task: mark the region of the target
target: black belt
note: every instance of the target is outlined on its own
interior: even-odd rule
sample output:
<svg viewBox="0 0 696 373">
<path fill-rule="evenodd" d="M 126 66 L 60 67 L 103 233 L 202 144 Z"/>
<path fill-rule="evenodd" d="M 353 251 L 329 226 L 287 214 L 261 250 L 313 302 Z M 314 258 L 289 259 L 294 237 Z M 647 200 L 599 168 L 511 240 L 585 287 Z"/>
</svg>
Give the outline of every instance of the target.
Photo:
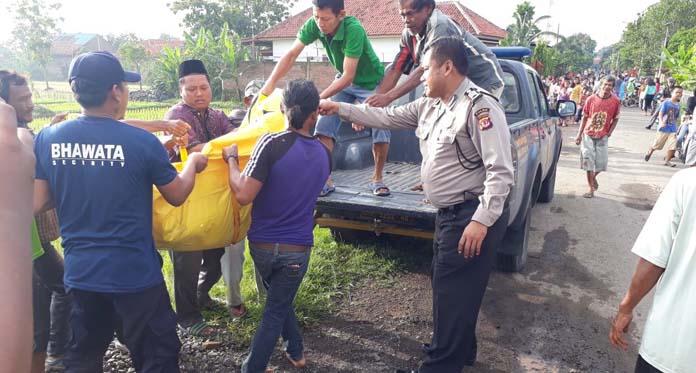
<svg viewBox="0 0 696 373">
<path fill-rule="evenodd" d="M 275 243 L 277 244 L 267 243 L 254 243 L 250 242 L 249 247 L 261 249 L 269 251 L 286 252 L 305 252 L 311 249 L 311 246 L 306 246 L 286 244 L 281 244 Z"/>
<path fill-rule="evenodd" d="M 464 201 L 451 206 L 445 207 L 437 210 L 442 213 L 447 212 L 455 212 L 463 208 L 472 206 L 478 204 L 479 199 L 479 195 L 469 192 L 464 192 Z"/>
</svg>

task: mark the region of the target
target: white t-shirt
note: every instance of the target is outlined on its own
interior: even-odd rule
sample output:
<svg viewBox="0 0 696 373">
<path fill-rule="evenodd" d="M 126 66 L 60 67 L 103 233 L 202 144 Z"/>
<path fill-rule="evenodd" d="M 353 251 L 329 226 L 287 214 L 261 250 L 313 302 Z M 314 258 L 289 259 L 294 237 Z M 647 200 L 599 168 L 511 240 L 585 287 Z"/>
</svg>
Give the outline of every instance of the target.
<svg viewBox="0 0 696 373">
<path fill-rule="evenodd" d="M 689 168 L 676 173 L 663 191 L 636 241 L 632 251 L 642 258 L 665 270 L 656 287 L 654 301 L 643 332 L 640 354 L 647 362 L 665 373 L 682 373 L 693 372 L 696 367 L 696 168 Z"/>
<path fill-rule="evenodd" d="M 688 138 L 689 144 L 686 155 L 685 162 L 686 165 L 692 167 L 696 166 L 696 126 L 696 122 L 692 122 L 689 129 L 689 133 L 687 139 L 683 140 L 685 145 Z"/>
</svg>

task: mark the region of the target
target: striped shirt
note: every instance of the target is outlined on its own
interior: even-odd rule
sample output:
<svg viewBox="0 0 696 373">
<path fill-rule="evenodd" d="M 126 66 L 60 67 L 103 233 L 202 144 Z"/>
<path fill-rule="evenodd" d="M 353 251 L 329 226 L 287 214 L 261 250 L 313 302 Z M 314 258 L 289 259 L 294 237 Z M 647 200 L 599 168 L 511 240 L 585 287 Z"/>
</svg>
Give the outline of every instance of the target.
<svg viewBox="0 0 696 373">
<path fill-rule="evenodd" d="M 259 139 L 242 174 L 255 179 L 264 184 L 253 202 L 252 213 L 252 222 L 248 234 L 249 241 L 255 243 L 275 243 L 308 246 L 313 246 L 314 212 L 316 201 L 330 173 L 331 167 L 331 158 L 328 150 L 317 138 L 303 136 L 292 130 L 279 133 L 269 133 Z"/>
<path fill-rule="evenodd" d="M 444 37 L 461 37 L 467 47 L 467 52 L 469 71 L 468 77 L 478 86 L 490 92 L 504 86 L 502 70 L 493 52 L 477 38 L 463 29 L 454 21 L 436 8 L 430 17 L 423 33 L 414 35 L 406 27 L 402 33 L 400 49 L 393 63 L 394 68 L 405 74 L 409 74 L 422 63 L 422 58 L 429 49 L 434 41 Z"/>
</svg>

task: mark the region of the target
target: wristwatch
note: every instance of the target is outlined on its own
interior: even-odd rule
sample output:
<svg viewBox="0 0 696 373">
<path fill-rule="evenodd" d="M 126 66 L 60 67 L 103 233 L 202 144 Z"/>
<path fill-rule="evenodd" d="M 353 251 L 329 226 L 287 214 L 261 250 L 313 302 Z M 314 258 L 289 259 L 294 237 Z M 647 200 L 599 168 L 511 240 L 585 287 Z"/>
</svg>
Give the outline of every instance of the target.
<svg viewBox="0 0 696 373">
<path fill-rule="evenodd" d="M 234 154 L 230 154 L 226 156 L 225 155 L 224 159 L 226 163 L 229 163 L 229 159 L 232 158 L 234 158 L 237 163 L 239 163 L 238 155 Z"/>
</svg>

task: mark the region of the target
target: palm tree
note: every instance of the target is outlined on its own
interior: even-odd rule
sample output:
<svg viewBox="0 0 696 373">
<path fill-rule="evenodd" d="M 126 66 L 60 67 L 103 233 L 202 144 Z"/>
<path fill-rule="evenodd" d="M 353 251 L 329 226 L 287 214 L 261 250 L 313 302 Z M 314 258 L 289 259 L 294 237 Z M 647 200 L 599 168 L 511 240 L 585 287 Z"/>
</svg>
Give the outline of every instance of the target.
<svg viewBox="0 0 696 373">
<path fill-rule="evenodd" d="M 538 23 L 551 17 L 547 15 L 541 16 L 535 19 L 535 7 L 530 4 L 528 0 L 522 3 L 517 5 L 516 11 L 512 14 L 516 22 L 507 27 L 508 34 L 501 44 L 529 47 L 541 36 L 551 36 L 557 38 L 562 38 L 562 36 L 554 32 L 547 31 L 543 31 L 539 28 Z"/>
</svg>

